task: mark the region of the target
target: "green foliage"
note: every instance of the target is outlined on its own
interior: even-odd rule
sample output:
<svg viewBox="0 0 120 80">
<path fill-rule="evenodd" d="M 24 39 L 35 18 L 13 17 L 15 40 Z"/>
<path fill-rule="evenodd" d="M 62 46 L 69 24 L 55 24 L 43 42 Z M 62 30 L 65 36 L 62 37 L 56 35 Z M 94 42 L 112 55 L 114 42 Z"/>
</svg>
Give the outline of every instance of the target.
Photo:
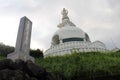
<svg viewBox="0 0 120 80">
<path fill-rule="evenodd" d="M 2 43 L 0 43 L 0 56 L 2 56 L 6 57 L 7 55 L 8 54 L 14 51 L 14 47 L 6 45 Z"/>
<path fill-rule="evenodd" d="M 14 47 L 6 45 L 2 43 L 0 43 L 0 56 L 6 57 L 7 55 L 8 54 L 14 52 Z M 34 57 L 39 58 L 39 57 L 43 58 L 43 51 L 39 50 L 40 49 L 34 50 L 31 49 L 30 51 L 30 55 Z"/>
<path fill-rule="evenodd" d="M 39 57 L 43 58 L 43 52 L 41 50 L 37 49 L 38 50 L 30 50 L 30 55 L 36 58 L 41 58 Z"/>
<path fill-rule="evenodd" d="M 108 75 L 112 75 L 120 73 L 120 52 L 118 52 L 112 53 L 114 52 L 106 53 L 93 52 L 89 52 L 87 53 L 79 53 L 67 54 L 63 56 L 48 57 L 43 59 L 36 58 L 36 63 L 41 66 L 42 66 L 48 70 L 48 71 L 56 73 L 63 73 L 68 80 L 69 80 L 73 79 L 72 80 L 76 79 L 77 80 L 77 78 L 84 78 L 86 77 L 93 78 L 97 76 Z"/>
</svg>

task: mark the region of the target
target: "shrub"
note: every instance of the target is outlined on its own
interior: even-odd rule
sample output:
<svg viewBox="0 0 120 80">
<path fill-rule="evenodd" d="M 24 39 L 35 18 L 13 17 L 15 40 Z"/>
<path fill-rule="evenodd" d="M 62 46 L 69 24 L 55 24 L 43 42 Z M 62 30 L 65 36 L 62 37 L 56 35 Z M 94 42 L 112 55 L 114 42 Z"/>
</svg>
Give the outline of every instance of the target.
<svg viewBox="0 0 120 80">
<path fill-rule="evenodd" d="M 41 50 L 37 49 L 38 50 L 30 50 L 30 55 L 37 58 L 43 58 L 43 52 Z"/>
<path fill-rule="evenodd" d="M 78 53 L 68 54 L 63 56 L 59 56 L 49 57 L 42 59 L 36 58 L 36 62 L 37 64 L 42 66 L 46 68 L 48 71 L 56 73 L 63 73 L 68 80 L 72 80 L 77 79 L 75 80 L 79 79 L 77 80 L 84 78 L 94 78 L 100 76 L 105 76 L 109 75 L 120 74 L 120 53 L 116 52 L 117 53 L 104 53 L 94 52 L 91 52 L 87 53 Z"/>
</svg>

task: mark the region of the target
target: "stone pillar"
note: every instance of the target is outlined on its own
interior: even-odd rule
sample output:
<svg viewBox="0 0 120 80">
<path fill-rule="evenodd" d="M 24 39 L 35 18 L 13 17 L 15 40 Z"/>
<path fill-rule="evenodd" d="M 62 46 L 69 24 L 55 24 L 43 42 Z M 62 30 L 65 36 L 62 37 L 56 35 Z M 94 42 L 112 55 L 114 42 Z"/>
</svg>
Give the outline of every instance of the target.
<svg viewBox="0 0 120 80">
<path fill-rule="evenodd" d="M 13 53 L 9 54 L 8 54 L 7 58 L 10 59 L 14 60 L 13 61 L 17 59 L 20 59 L 25 61 L 30 60 L 34 62 L 34 58 L 29 55 L 30 51 L 30 45 L 31 37 L 32 23 L 27 17 L 22 17 L 20 21 L 18 32 L 16 43 L 15 51 Z"/>
</svg>

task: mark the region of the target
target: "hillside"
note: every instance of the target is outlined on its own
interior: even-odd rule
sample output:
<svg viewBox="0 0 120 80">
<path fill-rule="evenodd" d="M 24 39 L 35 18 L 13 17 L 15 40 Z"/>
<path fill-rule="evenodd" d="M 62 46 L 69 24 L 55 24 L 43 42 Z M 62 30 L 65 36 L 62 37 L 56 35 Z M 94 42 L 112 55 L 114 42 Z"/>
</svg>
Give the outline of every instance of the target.
<svg viewBox="0 0 120 80">
<path fill-rule="evenodd" d="M 61 76 L 65 77 L 65 80 L 120 80 L 120 52 L 116 52 L 104 53 L 94 52 L 90 52 L 88 53 L 76 53 L 68 54 L 63 56 L 59 56 L 43 58 L 37 58 L 39 57 L 34 58 L 36 59 L 35 65 L 36 64 L 46 69 L 47 71 L 48 72 Z M 4 57 L 0 57 L 0 60 L 6 58 Z M 56 80 L 60 80 L 62 79 L 58 79 L 61 77 L 56 78 Z"/>
<path fill-rule="evenodd" d="M 48 58 L 42 59 L 36 58 L 36 64 L 37 64 L 45 68 L 50 72 L 57 73 L 59 73 L 63 75 L 68 79 L 66 80 L 77 80 L 81 79 L 84 80 L 82 79 L 89 80 L 96 80 L 96 78 L 100 78 L 104 77 L 103 78 L 108 80 L 109 77 L 110 79 L 111 80 L 120 80 L 118 79 L 114 79 L 117 78 L 120 74 L 120 52 L 108 53 L 91 52 L 87 53 L 74 53 L 70 55 L 69 54 L 62 56 L 50 57 L 46 57 Z"/>
</svg>

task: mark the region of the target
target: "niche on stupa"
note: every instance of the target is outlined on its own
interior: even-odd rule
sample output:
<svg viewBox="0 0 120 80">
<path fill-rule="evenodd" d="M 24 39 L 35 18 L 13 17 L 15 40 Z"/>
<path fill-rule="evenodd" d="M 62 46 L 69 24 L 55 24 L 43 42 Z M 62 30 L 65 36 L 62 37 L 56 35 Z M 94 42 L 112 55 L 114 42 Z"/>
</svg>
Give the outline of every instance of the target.
<svg viewBox="0 0 120 80">
<path fill-rule="evenodd" d="M 60 43 L 59 36 L 58 35 L 54 35 L 52 39 L 52 45 L 58 45 Z"/>
</svg>

